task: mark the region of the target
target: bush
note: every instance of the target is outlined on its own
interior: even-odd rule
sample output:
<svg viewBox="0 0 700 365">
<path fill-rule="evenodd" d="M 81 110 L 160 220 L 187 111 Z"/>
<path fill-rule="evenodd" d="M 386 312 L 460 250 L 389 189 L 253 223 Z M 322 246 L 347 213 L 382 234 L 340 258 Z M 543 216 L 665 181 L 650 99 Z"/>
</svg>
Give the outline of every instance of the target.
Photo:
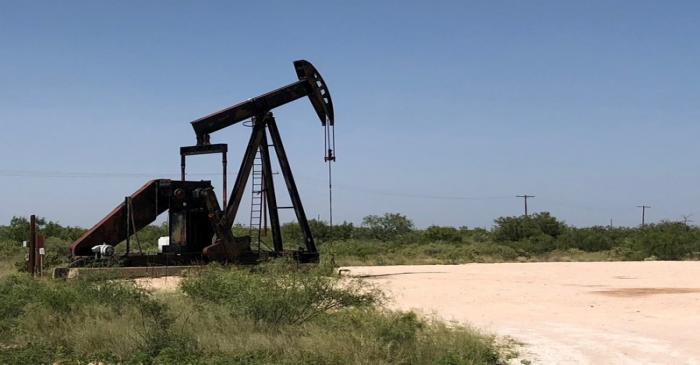
<svg viewBox="0 0 700 365">
<path fill-rule="evenodd" d="M 327 222 L 314 219 L 310 219 L 309 224 L 313 236 L 316 242 L 320 244 L 327 242 L 342 240 L 347 240 L 363 235 L 359 233 L 363 231 L 351 223 L 345 222 L 331 226 Z M 284 241 L 297 244 L 303 244 L 303 234 L 297 222 L 289 222 L 281 225 L 281 232 Z"/>
<path fill-rule="evenodd" d="M 213 268 L 187 278 L 182 282 L 181 287 L 184 293 L 197 300 L 225 305 L 233 315 L 246 317 L 256 322 L 272 325 L 293 324 L 301 324 L 323 313 L 350 307 L 365 307 L 375 304 L 379 298 L 378 292 L 361 287 L 357 281 L 346 281 L 341 287 L 336 279 L 326 276 L 321 269 L 298 270 L 289 263 L 274 263 L 260 266 L 253 272 L 245 269 Z"/>
<path fill-rule="evenodd" d="M 614 241 L 607 228 L 599 227 L 590 227 L 592 228 L 574 229 L 568 229 L 561 236 L 559 240 L 560 244 L 560 248 L 573 248 L 582 250 L 588 252 L 592 252 L 610 250 L 614 245 Z"/>
<path fill-rule="evenodd" d="M 148 294 L 130 282 L 83 280 L 64 282 L 35 280 L 25 276 L 15 276 L 0 281 L 0 313 L 4 331 L 0 341 L 0 363 L 17 364 L 84 363 L 123 364 L 320 364 L 495 364 L 500 358 L 493 338 L 467 328 L 422 319 L 413 313 L 391 312 L 372 307 L 381 297 L 375 290 L 355 281 L 346 282 L 327 276 L 323 268 L 312 269 L 292 267 L 287 263 L 278 263 L 251 270 L 212 267 L 183 280 L 183 289 L 188 295 L 177 293 L 155 296 Z"/>
<path fill-rule="evenodd" d="M 369 230 L 369 234 L 374 238 L 379 240 L 386 241 L 397 238 L 400 235 L 410 233 L 414 226 L 412 221 L 405 216 L 398 213 L 386 213 L 382 216 L 370 215 L 363 218 L 363 225 Z"/>
<path fill-rule="evenodd" d="M 48 221 L 44 218 L 39 217 L 36 222 L 38 231 L 44 234 L 45 237 L 53 237 L 72 242 L 79 238 L 86 230 L 78 227 L 62 226 L 58 222 Z M 10 225 L 0 229 L 0 241 L 4 240 L 11 241 L 18 243 L 29 239 L 30 223 L 28 219 L 24 217 L 16 217 L 11 218 Z"/>
<path fill-rule="evenodd" d="M 520 217 L 500 217 L 495 220 L 496 225 L 493 232 L 495 240 L 501 242 L 511 241 L 512 242 L 519 241 L 542 233 L 531 219 L 524 216 Z"/>
<path fill-rule="evenodd" d="M 343 330 L 346 334 L 343 338 L 349 353 L 339 359 L 338 363 L 430 364 L 496 364 L 499 360 L 499 355 L 495 348 L 492 337 L 486 337 L 468 328 L 459 326 L 448 327 L 440 322 L 421 319 L 413 313 L 383 313 L 372 310 L 351 310 L 343 313 L 324 323 L 327 326 L 332 326 Z M 366 361 L 352 361 L 362 357 Z M 329 348 L 338 348 L 336 344 Z M 363 351 L 356 351 L 359 347 Z"/>
<path fill-rule="evenodd" d="M 530 216 L 510 217 L 500 217 L 495 220 L 496 225 L 494 229 L 494 237 L 496 241 L 520 241 L 535 236 L 546 235 L 556 238 L 564 231 L 566 227 L 564 223 L 559 221 L 547 212 L 541 212 Z"/>
<path fill-rule="evenodd" d="M 138 356 L 154 356 L 164 348 L 169 347 L 168 324 L 171 320 L 165 307 L 131 282 L 99 281 L 78 280 L 69 282 L 35 280 L 23 275 L 9 277 L 0 281 L 0 329 L 3 335 L 0 345 L 4 348 L 9 347 L 12 351 L 0 351 L 0 363 L 50 363 L 63 361 L 74 363 L 85 358 L 116 363 Z M 32 355 L 37 348 L 42 350 Z"/>
<path fill-rule="evenodd" d="M 424 240 L 435 242 L 435 241 L 452 242 L 462 242 L 462 235 L 459 230 L 453 227 L 448 227 L 434 226 L 434 225 L 427 228 L 424 232 Z"/>
<path fill-rule="evenodd" d="M 422 319 L 412 313 L 392 312 L 374 309 L 370 307 L 350 308 L 323 314 L 303 324 L 292 326 L 285 325 L 272 327 L 262 326 L 244 317 L 232 316 L 226 305 L 208 303 L 205 310 L 196 310 L 196 301 L 180 297 L 173 296 L 166 298 L 173 311 L 183 313 L 196 313 L 191 316 L 178 316 L 173 325 L 173 334 L 181 337 L 195 339 L 198 357 L 190 363 L 213 364 L 319 364 L 426 364 L 498 364 L 498 348 L 494 344 L 493 337 L 483 335 L 468 328 L 457 326 L 448 327 L 440 323 Z M 161 352 L 159 359 L 164 357 L 165 352 Z"/>
<path fill-rule="evenodd" d="M 631 239 L 631 248 L 645 257 L 654 256 L 662 260 L 676 260 L 685 258 L 700 250 L 700 235 L 697 229 L 692 230 L 682 223 L 672 222 L 664 222 L 647 226 L 635 232 Z"/>
</svg>

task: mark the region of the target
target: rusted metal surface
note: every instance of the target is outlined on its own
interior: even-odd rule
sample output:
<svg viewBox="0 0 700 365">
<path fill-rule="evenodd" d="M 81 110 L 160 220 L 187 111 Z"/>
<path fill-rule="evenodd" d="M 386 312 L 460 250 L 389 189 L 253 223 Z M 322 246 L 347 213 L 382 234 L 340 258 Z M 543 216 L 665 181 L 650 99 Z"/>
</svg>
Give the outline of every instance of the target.
<svg viewBox="0 0 700 365">
<path fill-rule="evenodd" d="M 265 127 L 264 123 L 255 123 L 243 158 L 230 195 L 231 199 L 225 208 L 225 212 L 223 224 L 230 229 L 234 222 L 244 193 L 257 152 L 263 138 L 265 131 Z"/>
<path fill-rule="evenodd" d="M 216 261 L 231 262 L 235 261 L 235 258 L 242 256 L 246 252 L 251 252 L 250 239 L 244 240 L 240 240 L 234 237 L 230 227 L 226 222 L 224 214 L 219 206 L 215 194 L 212 189 L 208 189 L 203 192 L 203 196 L 208 212 L 208 218 L 217 238 L 213 245 L 205 247 L 203 254 L 207 259 Z"/>
<path fill-rule="evenodd" d="M 251 99 L 191 122 L 196 134 L 198 145 L 207 146 L 210 142 L 210 134 L 217 131 L 252 117 L 252 132 L 230 195 L 231 199 L 223 208 L 223 213 L 210 205 L 210 218 L 215 228 L 219 242 L 212 247 L 212 251 L 220 255 L 232 255 L 231 250 L 236 248 L 240 256 L 244 251 L 239 250 L 242 245 L 228 234 L 235 220 L 257 153 L 262 150 L 263 168 L 262 175 L 267 177 L 263 183 L 263 191 L 267 204 L 261 208 L 269 213 L 273 237 L 274 254 L 283 255 L 283 247 L 280 231 L 275 192 L 271 177 L 270 155 L 267 134 L 269 132 L 274 146 L 297 219 L 304 236 L 304 251 L 300 253 L 308 261 L 318 261 L 318 253 L 289 163 L 271 110 L 277 107 L 298 99 L 307 96 L 326 131 L 326 161 L 334 161 L 335 157 L 332 129 L 334 122 L 334 113 L 332 100 L 327 86 L 320 74 L 312 64 L 303 60 L 293 62 L 299 81 Z"/>
<path fill-rule="evenodd" d="M 279 252 L 283 251 L 283 245 L 281 235 L 280 222 L 276 194 L 273 178 L 273 173 L 271 161 L 270 151 L 267 137 L 265 133 L 261 142 L 260 150 L 263 165 L 262 174 L 264 186 L 264 194 L 265 204 L 263 204 L 263 209 L 269 214 L 273 245 L 275 251 Z M 267 228 L 267 222 L 265 222 L 265 231 Z M 267 214 L 263 215 L 267 218 Z"/>
<path fill-rule="evenodd" d="M 198 145 L 205 145 L 210 143 L 209 134 L 264 113 L 303 97 L 308 96 L 322 124 L 334 124 L 334 114 L 331 96 L 321 75 L 310 62 L 303 60 L 297 60 L 294 64 L 299 81 L 290 84 L 265 94 L 252 98 L 230 107 L 211 114 L 196 120 L 191 123 L 196 134 Z"/>
<path fill-rule="evenodd" d="M 88 256 L 92 254 L 91 248 L 96 245 L 103 244 L 116 245 L 127 238 L 127 228 L 125 224 L 127 218 L 126 203 L 121 203 L 82 236 L 71 245 L 71 251 L 74 256 Z M 153 180 L 146 183 L 131 196 L 134 209 L 134 218 L 136 225 L 129 230 L 129 234 L 141 229 L 155 220 L 158 215 L 168 209 L 168 205 L 160 195 L 157 186 L 162 185 L 167 185 L 168 180 Z"/>
<path fill-rule="evenodd" d="M 284 179 L 286 183 L 290 198 L 292 202 L 297 220 L 302 230 L 304 237 L 306 250 L 311 253 L 318 255 L 314 240 L 310 228 L 302 203 L 292 172 L 290 164 L 287 157 L 281 137 L 274 118 L 270 113 L 266 123 L 268 127 L 273 144 L 274 144 Z"/>
<path fill-rule="evenodd" d="M 222 188 L 223 194 L 222 203 L 223 207 L 227 205 L 227 160 L 228 144 L 212 144 L 210 145 L 206 145 L 184 146 L 180 148 L 181 164 L 181 180 L 186 181 L 186 157 L 195 155 L 212 154 L 220 153 L 222 156 Z"/>
<path fill-rule="evenodd" d="M 29 237 L 27 251 L 27 266 L 26 268 L 28 273 L 33 276 L 41 276 L 43 271 L 43 264 L 45 253 L 45 237 L 38 231 L 36 215 L 31 215 L 29 225 Z"/>
<path fill-rule="evenodd" d="M 291 256 L 302 262 L 318 262 L 318 254 L 284 148 L 271 110 L 300 98 L 308 97 L 322 125 L 326 127 L 326 161 L 335 160 L 334 148 L 330 141 L 329 128 L 334 125 L 333 105 L 329 91 L 322 77 L 311 63 L 302 60 L 293 62 L 299 81 L 235 105 L 191 122 L 197 138 L 197 145 L 181 147 L 181 182 L 164 179 L 150 181 L 129 197 L 74 243 L 71 248 L 74 257 L 82 257 L 81 265 L 90 261 L 91 247 L 102 244 L 117 245 L 155 220 L 159 214 L 169 210 L 169 229 L 170 243 L 166 252 L 159 255 L 128 255 L 119 259 L 119 264 L 132 265 L 167 265 L 179 262 L 209 261 L 238 262 L 256 261 L 262 256 Z M 232 228 L 258 150 L 262 156 L 263 192 L 266 200 L 265 208 L 269 212 L 274 248 L 272 252 L 251 252 L 250 237 L 233 237 Z M 277 210 L 285 208 L 277 205 L 272 175 L 270 146 L 274 146 L 298 222 L 304 235 L 304 249 L 297 251 L 284 251 L 282 242 Z M 254 120 L 252 132 L 230 196 L 230 201 L 226 201 L 227 144 L 210 144 L 210 134 L 250 118 Z M 224 201 L 221 207 L 209 182 L 186 181 L 186 156 L 221 152 L 224 181 Z M 267 132 L 273 144 L 268 146 Z M 217 240 L 212 243 L 214 234 Z"/>
<path fill-rule="evenodd" d="M 231 195 L 231 200 L 222 212 L 213 193 L 208 191 L 207 205 L 209 212 L 209 217 L 215 229 L 218 242 L 211 249 L 210 260 L 214 257 L 223 257 L 228 262 L 233 257 L 241 256 L 250 251 L 250 244 L 245 245 L 239 240 L 234 238 L 230 233 L 232 225 L 235 220 L 245 188 L 249 178 L 256 155 L 262 147 L 263 151 L 263 176 L 269 176 L 264 183 L 264 191 L 268 198 L 272 198 L 267 207 L 270 213 L 273 236 L 274 255 L 283 255 L 283 246 L 281 238 L 280 222 L 277 216 L 277 210 L 283 208 L 276 205 L 276 194 L 270 178 L 272 173 L 271 168 L 269 146 L 267 142 L 267 133 L 269 132 L 290 197 L 298 222 L 304 236 L 304 258 L 312 262 L 318 261 L 318 253 L 290 166 L 275 120 L 271 112 L 267 112 L 257 116 L 253 120 L 253 127 L 247 148 L 244 154 Z"/>
<path fill-rule="evenodd" d="M 30 225 L 28 254 L 27 267 L 27 271 L 33 276 L 36 272 L 36 255 L 37 251 L 36 246 L 36 216 L 31 214 L 30 219 Z"/>
<path fill-rule="evenodd" d="M 238 263 L 247 253 L 252 254 L 250 248 L 251 236 L 243 236 L 241 237 L 233 237 L 228 240 L 219 239 L 213 244 L 204 248 L 203 253 L 204 257 L 212 261 L 231 263 Z"/>
<path fill-rule="evenodd" d="M 202 217 L 198 217 L 190 211 L 196 209 L 197 198 L 193 196 L 196 189 L 211 188 L 209 181 L 191 182 L 173 181 L 167 179 L 151 180 L 130 196 L 133 217 L 128 222 L 134 222 L 127 227 L 127 211 L 125 203 L 120 204 L 105 217 L 71 245 L 71 251 L 74 256 L 92 256 L 91 248 L 96 245 L 107 244 L 114 246 L 125 240 L 130 235 L 155 221 L 158 215 L 170 209 L 171 217 L 176 216 L 176 220 L 182 217 L 184 222 L 190 224 L 183 228 L 193 232 L 202 232 L 201 237 L 191 237 L 187 243 L 193 247 L 184 250 L 190 252 L 199 246 L 200 252 L 203 247 L 210 244 L 211 233 L 206 216 L 206 212 L 202 209 L 201 213 Z M 184 227 L 175 227 L 176 230 Z"/>
<path fill-rule="evenodd" d="M 309 98 L 323 126 L 327 124 L 334 125 L 334 112 L 332 100 L 328 89 L 325 82 L 318 71 L 316 69 L 310 62 L 303 60 L 299 60 L 294 62 L 295 69 L 299 80 L 306 80 L 309 84 Z"/>
</svg>

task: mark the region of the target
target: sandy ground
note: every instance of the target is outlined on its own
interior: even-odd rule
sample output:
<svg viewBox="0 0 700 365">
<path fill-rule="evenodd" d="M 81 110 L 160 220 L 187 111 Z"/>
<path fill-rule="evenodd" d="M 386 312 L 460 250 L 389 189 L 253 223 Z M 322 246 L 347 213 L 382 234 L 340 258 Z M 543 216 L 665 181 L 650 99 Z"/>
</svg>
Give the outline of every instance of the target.
<svg viewBox="0 0 700 365">
<path fill-rule="evenodd" d="M 177 276 L 164 276 L 166 277 L 150 278 L 140 278 L 134 279 L 135 283 L 142 288 L 148 291 L 155 292 L 164 292 L 162 293 L 174 292 L 178 290 L 181 279 L 181 277 Z"/>
<path fill-rule="evenodd" d="M 348 267 L 349 273 L 377 284 L 391 296 L 390 306 L 397 309 L 412 309 L 447 320 L 470 324 L 499 335 L 512 337 L 523 344 L 520 357 L 514 364 L 525 358 L 535 364 L 700 364 L 700 262 L 608 262 L 604 263 L 530 263 Z"/>
</svg>

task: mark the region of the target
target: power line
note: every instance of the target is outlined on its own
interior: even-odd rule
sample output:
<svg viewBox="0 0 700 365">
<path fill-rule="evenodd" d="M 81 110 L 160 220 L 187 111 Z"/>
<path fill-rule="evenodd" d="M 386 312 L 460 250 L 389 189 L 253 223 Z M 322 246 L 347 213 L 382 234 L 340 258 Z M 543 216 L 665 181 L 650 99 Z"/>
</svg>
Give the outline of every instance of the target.
<svg viewBox="0 0 700 365">
<path fill-rule="evenodd" d="M 70 172 L 56 171 L 22 170 L 0 169 L 0 177 L 46 178 L 93 178 L 97 179 L 102 178 L 145 178 L 166 177 L 176 178 L 179 176 L 177 172 L 161 173 L 127 172 L 86 172 L 74 171 Z M 365 188 L 363 187 L 337 183 L 332 186 L 341 190 L 351 191 L 381 196 L 433 200 L 478 201 L 510 199 L 513 195 L 478 196 L 444 195 L 421 194 L 397 192 L 393 190 Z M 534 198 L 534 195 L 524 194 L 515 196 L 523 199 L 525 216 L 529 215 L 527 198 Z M 646 223 L 646 209 L 650 209 L 652 206 L 644 205 L 636 206 L 642 209 L 641 223 L 643 227 Z M 221 172 L 201 172 L 197 173 L 189 173 L 190 176 L 218 176 L 222 174 Z M 566 203 L 552 200 L 553 203 L 558 204 L 568 205 L 590 210 L 597 210 L 596 208 L 570 203 Z M 682 216 L 684 224 L 692 223 L 694 221 L 689 218 L 696 212 L 692 212 Z M 316 178 L 306 178 L 306 180 L 321 181 Z"/>
<path fill-rule="evenodd" d="M 49 171 L 25 170 L 0 170 L 0 176 L 5 177 L 53 178 L 143 178 L 164 177 L 178 177 L 179 173 L 174 172 L 170 173 L 150 173 L 128 172 L 71 172 Z M 376 195 L 409 198 L 440 200 L 484 200 L 507 199 L 511 196 L 470 196 L 448 195 L 438 195 L 422 194 L 404 193 L 387 190 L 366 188 L 344 184 L 336 184 L 332 187 L 342 190 L 361 192 Z M 188 176 L 217 176 L 223 174 L 220 172 L 204 172 L 200 173 L 188 173 Z M 322 181 L 318 179 L 307 179 L 305 180 Z"/>
<path fill-rule="evenodd" d="M 5 177 L 17 177 L 40 178 L 118 178 L 122 177 L 127 178 L 149 178 L 155 176 L 178 176 L 178 174 L 173 172 L 165 173 L 150 173 L 128 172 L 72 172 L 50 171 L 16 170 L 0 170 L 0 176 Z M 221 172 L 213 172 L 211 173 L 188 173 L 188 175 L 197 176 L 202 176 L 221 175 Z"/>
<path fill-rule="evenodd" d="M 333 186 L 341 190 L 354 191 L 383 196 L 387 196 L 409 198 L 440 200 L 483 200 L 506 199 L 511 198 L 511 196 L 468 196 L 446 195 L 436 195 L 422 194 L 404 193 L 378 189 L 370 189 L 358 187 L 353 187 L 346 185 L 336 184 Z"/>
</svg>

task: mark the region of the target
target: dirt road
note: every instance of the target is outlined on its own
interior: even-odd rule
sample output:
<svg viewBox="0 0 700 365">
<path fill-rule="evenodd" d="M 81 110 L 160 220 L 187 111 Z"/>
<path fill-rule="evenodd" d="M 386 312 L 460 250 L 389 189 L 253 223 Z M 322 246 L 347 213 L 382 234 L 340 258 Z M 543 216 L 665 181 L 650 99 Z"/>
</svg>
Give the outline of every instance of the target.
<svg viewBox="0 0 700 365">
<path fill-rule="evenodd" d="M 399 309 L 412 309 L 444 319 L 467 323 L 499 335 L 510 336 L 523 343 L 521 358 L 529 360 L 534 364 L 700 364 L 700 262 L 608 262 L 604 263 L 532 263 L 349 267 L 351 275 L 361 276 L 383 288 L 393 298 L 389 306 Z"/>
</svg>

